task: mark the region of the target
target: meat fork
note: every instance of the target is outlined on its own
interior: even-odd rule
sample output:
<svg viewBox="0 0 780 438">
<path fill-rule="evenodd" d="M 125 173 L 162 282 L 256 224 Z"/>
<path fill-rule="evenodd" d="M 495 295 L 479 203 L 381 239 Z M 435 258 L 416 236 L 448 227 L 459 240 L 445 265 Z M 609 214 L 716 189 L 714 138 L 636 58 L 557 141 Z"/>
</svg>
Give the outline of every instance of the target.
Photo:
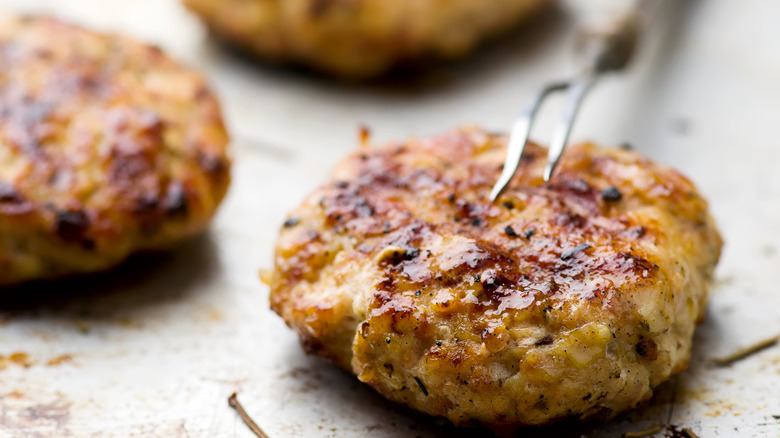
<svg viewBox="0 0 780 438">
<path fill-rule="evenodd" d="M 533 96 L 522 113 L 515 121 L 511 130 L 505 163 L 501 174 L 490 195 L 491 201 L 495 201 L 508 185 L 516 171 L 528 140 L 534 119 L 542 102 L 552 93 L 566 91 L 566 103 L 560 120 L 555 128 L 548 154 L 548 159 L 543 176 L 545 181 L 549 181 L 563 153 L 576 117 L 584 97 L 603 73 L 621 70 L 628 65 L 635 51 L 639 37 L 641 20 L 648 12 L 650 4 L 660 0 L 634 0 L 632 5 L 605 23 L 587 28 L 580 35 L 577 45 L 577 53 L 584 64 L 581 73 L 570 80 L 550 83 Z"/>
</svg>

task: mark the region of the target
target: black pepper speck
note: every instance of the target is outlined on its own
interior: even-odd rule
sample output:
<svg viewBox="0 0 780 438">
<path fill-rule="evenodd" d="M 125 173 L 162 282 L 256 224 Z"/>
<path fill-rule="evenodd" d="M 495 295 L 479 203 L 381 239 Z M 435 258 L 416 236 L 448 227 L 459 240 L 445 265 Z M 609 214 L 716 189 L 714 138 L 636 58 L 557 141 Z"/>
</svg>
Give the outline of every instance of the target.
<svg viewBox="0 0 780 438">
<path fill-rule="evenodd" d="M 296 225 L 300 222 L 300 219 L 296 217 L 293 217 L 288 219 L 283 223 L 283 227 L 287 228 L 292 227 Z"/>
<path fill-rule="evenodd" d="M 618 188 L 614 186 L 610 186 L 601 192 L 601 197 L 604 201 L 611 202 L 616 202 L 622 199 L 622 195 Z"/>
<path fill-rule="evenodd" d="M 587 244 L 580 244 L 573 248 L 566 251 L 562 254 L 560 258 L 563 260 L 566 260 L 570 258 L 576 254 L 583 251 L 587 250 L 591 248 L 591 245 Z"/>
</svg>

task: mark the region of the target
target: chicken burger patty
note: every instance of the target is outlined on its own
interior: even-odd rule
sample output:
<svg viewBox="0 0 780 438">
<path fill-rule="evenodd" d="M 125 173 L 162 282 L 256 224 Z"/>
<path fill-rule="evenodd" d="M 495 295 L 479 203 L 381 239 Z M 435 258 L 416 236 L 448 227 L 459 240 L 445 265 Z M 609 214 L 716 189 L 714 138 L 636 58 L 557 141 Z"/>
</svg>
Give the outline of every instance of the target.
<svg viewBox="0 0 780 438">
<path fill-rule="evenodd" d="M 1 16 L 0 21 L 0 284 L 6 285 L 34 279 L 56 277 L 105 269 L 117 264 L 134 251 L 164 247 L 205 229 L 229 184 L 228 138 L 223 126 L 218 104 L 201 76 L 178 64 L 157 49 L 117 35 L 102 35 L 50 19 Z"/>
<path fill-rule="evenodd" d="M 457 425 L 478 422 L 504 434 L 522 425 L 538 425 L 565 418 L 608 418 L 650 398 L 655 387 L 687 366 L 695 324 L 703 317 L 710 282 L 722 243 L 706 203 L 689 180 L 670 168 L 657 165 L 636 153 L 581 144 L 568 148 L 551 182 L 545 183 L 542 177 L 547 151 L 529 144 L 513 182 L 495 204 L 487 197 L 501 170 L 507 139 L 475 129 L 465 129 L 432 138 L 356 152 L 338 165 L 332 182 L 315 191 L 286 220 L 277 245 L 271 285 L 271 307 L 298 333 L 306 350 L 336 363 L 390 399 L 431 415 L 446 417 Z"/>
<path fill-rule="evenodd" d="M 399 63 L 420 60 L 426 57 L 450 58 L 464 55 L 485 38 L 510 28 L 534 13 L 551 0 L 235 0 L 183 0 L 187 7 L 198 14 L 212 31 L 227 41 L 258 55 L 272 60 L 306 65 L 335 75 L 354 78 L 364 78 L 380 74 Z"/>
</svg>

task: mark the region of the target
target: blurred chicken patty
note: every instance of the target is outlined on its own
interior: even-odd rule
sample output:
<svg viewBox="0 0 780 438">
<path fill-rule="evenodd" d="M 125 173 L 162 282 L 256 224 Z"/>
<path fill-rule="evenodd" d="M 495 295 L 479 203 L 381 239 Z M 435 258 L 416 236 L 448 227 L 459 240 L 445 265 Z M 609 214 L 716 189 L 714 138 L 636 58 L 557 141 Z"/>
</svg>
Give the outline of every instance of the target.
<svg viewBox="0 0 780 438">
<path fill-rule="evenodd" d="M 505 434 L 520 426 L 542 424 L 565 418 L 609 418 L 650 398 L 655 387 L 687 367 L 695 324 L 703 317 L 710 281 L 720 253 L 721 240 L 706 203 L 690 181 L 672 169 L 655 164 L 637 153 L 582 144 L 568 148 L 551 183 L 542 179 L 547 150 L 533 144 L 527 148 L 514 181 L 495 204 L 487 197 L 501 170 L 507 139 L 475 129 L 465 129 L 432 138 L 356 152 L 338 165 L 332 182 L 315 191 L 287 218 L 277 244 L 271 286 L 271 307 L 298 333 L 306 350 L 336 363 L 390 399 L 458 424 L 481 423 Z"/>
<path fill-rule="evenodd" d="M 46 18 L 22 18 L 3 15 L 0 19 L 0 284 L 7 285 L 34 279 L 56 277 L 105 269 L 115 265 L 137 250 L 164 248 L 186 237 L 199 233 L 206 227 L 228 187 L 230 162 L 227 153 L 228 138 L 223 126 L 218 104 L 202 77 L 172 60 L 157 49 L 120 36 L 99 34 Z"/>
<path fill-rule="evenodd" d="M 350 78 L 364 78 L 379 75 L 400 63 L 419 61 L 427 57 L 452 58 L 466 54 L 484 39 L 508 29 L 524 20 L 551 0 L 494 0 L 490 1 L 470 0 L 183 0 L 186 6 L 199 15 L 213 32 L 229 42 L 270 60 L 304 65 L 335 75 Z"/>
</svg>

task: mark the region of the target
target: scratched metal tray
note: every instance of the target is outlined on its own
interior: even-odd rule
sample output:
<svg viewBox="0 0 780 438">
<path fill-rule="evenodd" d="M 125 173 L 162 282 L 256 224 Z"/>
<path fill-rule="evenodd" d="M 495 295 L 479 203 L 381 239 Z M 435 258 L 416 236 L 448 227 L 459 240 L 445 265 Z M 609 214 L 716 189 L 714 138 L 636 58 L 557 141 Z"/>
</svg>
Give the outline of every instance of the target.
<svg viewBox="0 0 780 438">
<path fill-rule="evenodd" d="M 0 0 L 0 9 L 45 12 L 101 29 L 128 33 L 163 47 L 182 60 L 205 71 L 220 94 L 234 141 L 234 185 L 209 234 L 185 245 L 175 253 L 134 260 L 111 274 L 8 292 L 0 298 L 0 436 L 201 437 L 252 436 L 226 401 L 235 390 L 248 411 L 271 437 L 420 437 L 488 435 L 482 430 L 459 431 L 389 403 L 332 366 L 302 354 L 296 338 L 268 308 L 268 289 L 258 280 L 258 269 L 270 266 L 274 237 L 286 211 L 328 176 L 330 165 L 356 146 L 358 125 L 369 125 L 376 141 L 432 134 L 472 121 L 493 130 L 506 130 L 524 97 L 545 80 L 562 76 L 572 70 L 568 51 L 575 14 L 565 6 L 544 15 L 537 23 L 457 65 L 442 67 L 419 82 L 370 86 L 344 86 L 307 75 L 260 66 L 229 53 L 209 39 L 197 21 L 174 0 Z M 681 6 L 669 6 L 636 64 L 627 74 L 604 80 L 587 100 L 573 136 L 615 145 L 627 141 L 652 158 L 675 165 L 692 178 L 708 198 L 727 242 L 705 322 L 698 329 L 690 369 L 659 388 L 653 402 L 608 424 L 523 431 L 530 436 L 608 437 L 658 424 L 692 428 L 699 436 L 780 437 L 780 347 L 770 348 L 727 367 L 716 367 L 709 361 L 780 332 L 780 295 L 775 284 L 780 266 L 780 148 L 776 147 L 780 111 L 779 2 L 759 0 L 674 1 Z M 555 108 L 543 116 L 536 137 L 544 141 L 553 126 Z"/>
</svg>

